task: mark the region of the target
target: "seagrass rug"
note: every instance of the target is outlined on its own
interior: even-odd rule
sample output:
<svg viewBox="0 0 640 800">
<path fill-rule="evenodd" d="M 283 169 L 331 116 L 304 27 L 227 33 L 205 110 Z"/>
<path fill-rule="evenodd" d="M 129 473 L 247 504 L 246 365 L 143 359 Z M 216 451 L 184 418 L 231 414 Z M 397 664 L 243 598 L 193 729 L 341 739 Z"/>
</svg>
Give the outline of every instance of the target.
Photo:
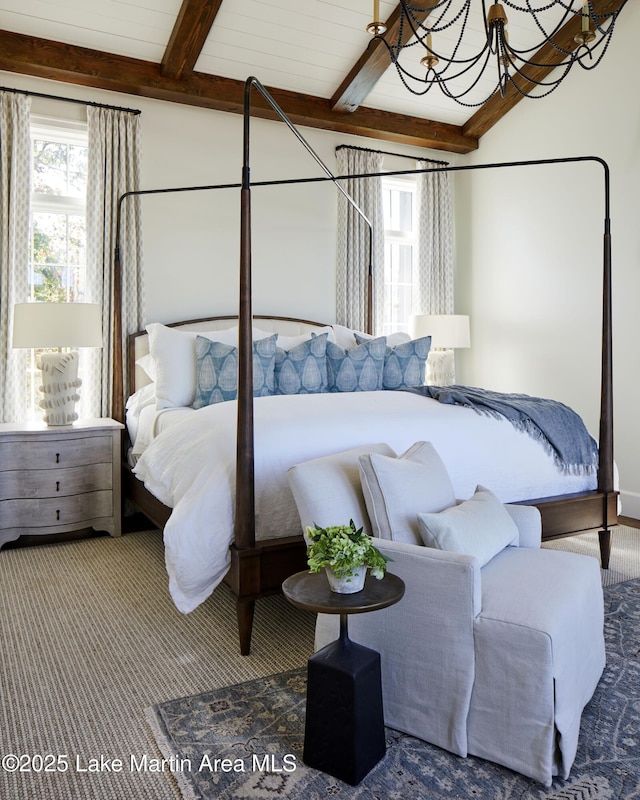
<svg viewBox="0 0 640 800">
<path fill-rule="evenodd" d="M 306 677 L 306 669 L 298 669 L 159 704 L 146 712 L 161 754 L 160 764 L 174 775 L 186 800 L 238 800 L 346 798 L 374 800 L 479 800 L 629 800 L 640 797 L 640 579 L 605 588 L 605 632 L 608 664 L 593 698 L 584 710 L 578 751 L 569 780 L 557 779 L 549 789 L 500 766 L 475 758 L 460 758 L 414 738 L 386 729 L 387 754 L 356 788 L 302 764 Z"/>
</svg>

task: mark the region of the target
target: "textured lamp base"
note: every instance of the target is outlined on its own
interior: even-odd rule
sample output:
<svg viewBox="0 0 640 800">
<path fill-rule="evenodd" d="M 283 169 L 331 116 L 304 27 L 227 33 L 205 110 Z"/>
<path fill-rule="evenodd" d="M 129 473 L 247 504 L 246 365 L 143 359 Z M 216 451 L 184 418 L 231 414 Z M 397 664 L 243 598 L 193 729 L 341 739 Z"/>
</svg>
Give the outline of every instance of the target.
<svg viewBox="0 0 640 800">
<path fill-rule="evenodd" d="M 305 734 L 303 760 L 306 765 L 329 774 L 351 785 L 357 785 L 386 753 L 380 671 L 380 655 L 375 651 L 341 637 L 309 658 Z"/>
<path fill-rule="evenodd" d="M 455 357 L 453 349 L 436 349 L 430 350 L 427 362 L 427 384 L 435 386 L 448 386 L 455 383 Z"/>
<path fill-rule="evenodd" d="M 75 410 L 75 405 L 80 396 L 76 390 L 81 384 L 81 380 L 77 377 L 79 355 L 77 350 L 65 353 L 45 353 L 40 358 L 40 366 L 42 373 L 42 385 L 40 389 L 44 396 L 39 406 L 45 410 L 44 421 L 50 426 L 60 426 L 69 425 L 79 418 Z"/>
</svg>

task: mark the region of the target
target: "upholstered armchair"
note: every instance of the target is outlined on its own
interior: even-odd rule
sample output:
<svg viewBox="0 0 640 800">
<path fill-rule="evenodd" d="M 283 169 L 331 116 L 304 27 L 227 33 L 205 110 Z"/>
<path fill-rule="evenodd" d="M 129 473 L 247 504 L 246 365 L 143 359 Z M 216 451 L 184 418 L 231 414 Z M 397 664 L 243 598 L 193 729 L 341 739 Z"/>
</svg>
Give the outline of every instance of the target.
<svg viewBox="0 0 640 800">
<path fill-rule="evenodd" d="M 457 502 L 446 469 L 431 444 L 421 442 L 397 459 L 386 445 L 374 445 L 296 465 L 288 474 L 303 526 L 340 524 L 352 518 L 375 536 L 374 544 L 392 560 L 387 569 L 403 579 L 407 588 L 403 601 L 387 609 L 351 617 L 350 637 L 381 653 L 385 724 L 462 756 L 473 755 L 491 760 L 549 786 L 555 774 L 567 779 L 576 753 L 582 710 L 594 692 L 604 667 L 603 598 L 597 559 L 540 547 L 541 524 L 538 510 L 532 507 L 502 504 L 483 486 L 468 501 Z M 317 649 L 338 637 L 336 617 L 319 615 L 316 630 Z"/>
</svg>

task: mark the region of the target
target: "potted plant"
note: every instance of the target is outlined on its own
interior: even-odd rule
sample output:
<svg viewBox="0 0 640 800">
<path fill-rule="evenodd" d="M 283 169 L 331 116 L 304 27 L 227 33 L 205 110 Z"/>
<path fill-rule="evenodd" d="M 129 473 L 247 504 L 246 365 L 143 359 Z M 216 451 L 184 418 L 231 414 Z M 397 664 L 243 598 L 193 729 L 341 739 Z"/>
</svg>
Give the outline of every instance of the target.
<svg viewBox="0 0 640 800">
<path fill-rule="evenodd" d="M 371 569 L 371 574 L 377 579 L 383 579 L 388 559 L 373 546 L 370 536 L 364 532 L 362 527 L 357 528 L 351 519 L 349 525 L 340 525 L 323 528 L 315 524 L 306 528 L 308 545 L 307 550 L 307 559 L 310 573 L 319 573 L 324 567 L 332 591 L 346 594 L 358 592 L 363 588 L 367 569 Z"/>
</svg>

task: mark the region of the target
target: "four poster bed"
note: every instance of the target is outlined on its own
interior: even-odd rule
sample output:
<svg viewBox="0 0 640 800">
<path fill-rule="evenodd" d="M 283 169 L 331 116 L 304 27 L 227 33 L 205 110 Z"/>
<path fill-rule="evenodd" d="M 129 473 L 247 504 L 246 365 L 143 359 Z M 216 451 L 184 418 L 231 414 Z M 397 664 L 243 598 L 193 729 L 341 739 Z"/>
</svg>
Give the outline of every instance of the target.
<svg viewBox="0 0 640 800">
<path fill-rule="evenodd" d="M 540 509 L 545 541 L 595 528 L 599 529 L 602 566 L 608 567 L 611 527 L 617 524 L 617 493 L 614 487 L 611 350 L 611 277 L 608 174 L 606 164 L 596 157 L 433 169 L 448 171 L 584 161 L 601 163 L 605 171 L 605 219 L 603 289 L 601 406 L 597 465 L 589 475 L 560 469 L 541 445 L 506 422 L 459 406 L 447 406 L 409 392 L 391 390 L 346 392 L 320 390 L 315 393 L 254 396 L 255 339 L 297 346 L 304 341 L 335 341 L 339 328 L 293 318 L 253 316 L 251 302 L 251 254 L 249 148 L 250 91 L 255 86 L 329 176 L 311 180 L 336 180 L 254 77 L 245 86 L 244 157 L 241 190 L 241 253 L 239 314 L 151 327 L 130 337 L 128 363 L 131 392 L 127 416 L 134 441 L 131 458 L 124 466 L 124 495 L 164 532 L 171 593 L 179 609 L 187 612 L 204 600 L 221 580 L 227 583 L 236 599 L 241 653 L 249 653 L 255 599 L 279 591 L 285 577 L 305 567 L 305 549 L 295 506 L 286 479 L 286 470 L 295 463 L 364 444 L 385 442 L 399 455 L 416 440 L 431 440 L 449 469 L 458 497 L 470 496 L 478 482 L 491 488 L 505 501 L 533 504 Z M 145 374 L 144 367 L 155 344 L 157 356 L 160 339 L 207 350 L 211 341 L 237 347 L 236 401 L 205 403 L 156 402 L 162 376 Z M 114 414 L 124 416 L 119 386 L 114 393 Z M 187 400 L 199 391 L 200 374 L 186 393 Z"/>
</svg>

